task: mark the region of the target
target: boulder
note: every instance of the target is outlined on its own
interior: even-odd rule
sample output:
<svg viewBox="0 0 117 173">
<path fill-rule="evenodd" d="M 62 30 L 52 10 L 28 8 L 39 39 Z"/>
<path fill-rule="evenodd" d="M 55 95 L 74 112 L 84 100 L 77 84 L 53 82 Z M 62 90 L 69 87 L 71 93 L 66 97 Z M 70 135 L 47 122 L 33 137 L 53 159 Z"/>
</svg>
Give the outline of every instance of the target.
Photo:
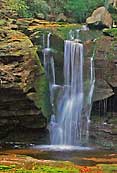
<svg viewBox="0 0 117 173">
<path fill-rule="evenodd" d="M 67 21 L 67 17 L 62 13 L 61 13 L 57 16 L 56 21 L 59 22 L 66 22 Z"/>
<path fill-rule="evenodd" d="M 42 13 L 37 13 L 36 15 L 35 13 L 35 18 L 42 20 L 46 19 L 45 18 L 45 15 Z"/>
<path fill-rule="evenodd" d="M 114 8 L 117 8 L 117 0 L 108 0 L 108 3 L 113 5 Z"/>
<path fill-rule="evenodd" d="M 95 10 L 94 11 L 91 16 L 86 19 L 86 23 L 89 25 L 93 25 L 92 24 L 96 25 L 100 25 L 105 26 L 111 28 L 113 21 L 111 15 L 107 10 L 106 8 L 102 6 L 103 7 L 100 7 Z"/>
</svg>

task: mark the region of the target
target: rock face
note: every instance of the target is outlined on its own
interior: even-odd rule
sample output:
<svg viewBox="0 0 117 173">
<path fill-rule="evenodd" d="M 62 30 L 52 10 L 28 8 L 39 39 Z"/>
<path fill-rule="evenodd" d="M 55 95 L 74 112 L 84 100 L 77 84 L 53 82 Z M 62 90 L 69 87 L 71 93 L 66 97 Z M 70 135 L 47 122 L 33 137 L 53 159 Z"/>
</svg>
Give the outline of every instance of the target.
<svg viewBox="0 0 117 173">
<path fill-rule="evenodd" d="M 106 117 L 105 121 L 104 118 L 100 118 L 100 121 L 99 119 L 95 119 L 95 117 L 92 118 L 94 118 L 91 123 L 90 126 L 90 138 L 91 142 L 92 142 L 97 145 L 108 149 L 115 149 L 116 151 L 117 147 L 117 116 L 114 116 L 111 118 L 106 122 L 106 121 L 108 118 Z"/>
<path fill-rule="evenodd" d="M 3 21 L 0 30 L 0 99 L 0 140 L 5 138 L 12 131 L 18 130 L 19 128 L 24 129 L 39 129 L 45 129 L 47 125 L 47 119 L 51 112 L 49 109 L 49 100 L 48 83 L 45 76 L 44 70 L 40 62 L 39 58 L 37 54 L 37 49 L 26 35 L 19 31 L 17 26 L 16 21 L 13 17 L 15 13 L 14 13 L 9 9 L 7 9 L 6 5 L 6 1 L 1 0 L 0 3 L 0 20 Z"/>
<path fill-rule="evenodd" d="M 113 21 L 110 13 L 108 12 L 106 8 L 102 6 L 103 7 L 100 7 L 95 10 L 94 11 L 91 16 L 86 19 L 86 23 L 90 25 L 94 24 L 97 25 L 101 25 L 111 28 L 112 24 Z"/>
<path fill-rule="evenodd" d="M 41 104 L 42 100 L 43 90 L 42 91 L 38 90 L 38 85 L 39 81 L 43 80 L 44 82 L 44 75 L 45 75 L 42 67 L 39 61 L 35 48 L 31 42 L 28 37 L 18 31 L 6 30 L 5 31 L 1 29 L 0 31 L 0 35 L 3 40 L 3 42 L 1 39 L 0 46 L 0 98 L 1 96 L 0 103 L 0 132 L 3 134 L 7 132 L 8 131 L 12 130 L 17 127 L 30 128 L 38 129 L 41 128 L 45 128 L 46 126 L 46 118 L 44 118 L 43 106 Z M 4 133 L 3 132 L 2 128 L 3 130 L 4 128 Z"/>
</svg>

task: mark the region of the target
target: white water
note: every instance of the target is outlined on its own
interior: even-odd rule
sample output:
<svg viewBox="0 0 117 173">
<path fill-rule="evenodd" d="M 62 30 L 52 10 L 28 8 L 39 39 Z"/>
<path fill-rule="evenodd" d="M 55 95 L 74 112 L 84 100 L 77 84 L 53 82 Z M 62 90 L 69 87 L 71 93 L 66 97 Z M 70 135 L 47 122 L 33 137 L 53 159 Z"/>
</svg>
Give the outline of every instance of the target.
<svg viewBox="0 0 117 173">
<path fill-rule="evenodd" d="M 54 130 L 54 134 L 51 139 L 52 144 L 69 145 L 75 145 L 79 144 L 79 141 L 81 141 L 82 132 L 80 131 L 82 130 L 81 123 L 81 113 L 83 106 L 83 99 L 84 95 L 83 90 L 83 45 L 73 41 L 67 40 L 65 41 L 64 60 L 64 85 L 67 86 L 63 91 L 63 92 L 62 96 L 58 102 L 57 114 L 56 121 L 57 126 Z"/>
<path fill-rule="evenodd" d="M 52 54 L 51 55 L 50 42 L 50 38 L 51 34 L 49 33 L 47 37 L 47 48 L 44 49 L 44 65 L 46 73 L 47 76 L 49 80 L 50 90 L 50 96 L 52 107 L 54 107 L 54 100 L 56 99 L 54 95 L 54 91 L 59 88 L 61 95 L 58 100 L 56 100 L 57 104 L 56 106 L 56 110 L 57 111 L 53 110 L 54 114 L 51 117 L 50 123 L 49 126 L 51 142 L 52 145 L 79 146 L 87 143 L 89 134 L 89 130 L 90 115 L 92 103 L 92 99 L 94 88 L 95 78 L 94 71 L 93 56 L 91 57 L 90 64 L 90 74 L 89 81 L 88 92 L 87 90 L 85 94 L 84 87 L 85 87 L 83 75 L 84 71 L 83 67 L 84 61 L 84 57 L 83 53 L 84 51 L 83 44 L 79 42 L 79 30 L 76 30 L 75 33 L 72 31 L 70 31 L 69 36 L 70 40 L 66 40 L 64 44 L 64 83 L 62 86 L 58 85 L 56 85 L 55 76 L 54 60 Z"/>
<path fill-rule="evenodd" d="M 81 150 L 85 151 L 89 151 L 94 150 L 94 148 L 79 146 L 64 145 L 36 145 L 38 146 L 34 145 L 33 148 L 36 149 L 34 148 L 44 151 L 61 151 L 59 152 L 64 151 L 62 152 L 67 151 L 73 151 L 71 152 L 75 151 L 76 152 L 80 150 L 81 152 Z"/>
<path fill-rule="evenodd" d="M 47 45 L 45 46 L 45 36 L 43 36 L 43 47 L 44 45 L 45 47 L 43 50 L 44 62 L 44 66 L 47 78 L 48 78 L 50 91 L 50 99 L 52 106 L 54 105 L 53 101 L 54 102 L 53 98 L 54 100 L 53 89 L 53 85 L 55 85 L 55 69 L 54 60 L 51 48 L 50 47 L 50 39 L 51 33 L 48 33 L 47 38 Z"/>
</svg>

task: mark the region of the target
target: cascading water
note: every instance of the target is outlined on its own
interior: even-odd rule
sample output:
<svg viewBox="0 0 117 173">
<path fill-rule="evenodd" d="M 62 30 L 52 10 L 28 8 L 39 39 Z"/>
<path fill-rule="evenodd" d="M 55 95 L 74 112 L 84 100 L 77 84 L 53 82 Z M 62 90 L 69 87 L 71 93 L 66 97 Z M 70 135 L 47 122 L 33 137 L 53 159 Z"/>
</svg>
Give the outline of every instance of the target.
<svg viewBox="0 0 117 173">
<path fill-rule="evenodd" d="M 44 66 L 47 78 L 48 78 L 50 91 L 50 100 L 53 107 L 54 102 L 53 104 L 53 96 L 54 98 L 53 93 L 53 85 L 55 85 L 55 72 L 54 61 L 52 51 L 50 47 L 50 39 L 51 33 L 48 33 L 47 38 L 47 46 L 45 46 L 45 35 L 43 35 L 43 44 L 44 48 L 43 50 L 44 62 Z"/>
<path fill-rule="evenodd" d="M 91 57 L 90 64 L 90 74 L 88 90 L 89 91 L 85 91 L 85 87 L 83 74 L 84 72 L 83 68 L 84 60 L 84 56 L 83 54 L 84 50 L 83 45 L 79 39 L 79 30 L 76 30 L 75 33 L 71 30 L 69 34 L 70 40 L 66 40 L 64 43 L 64 83 L 60 88 L 60 92 L 59 97 L 56 102 L 56 112 L 54 109 L 54 113 L 51 117 L 51 119 L 49 127 L 50 132 L 51 144 L 56 145 L 82 145 L 87 142 L 88 138 L 88 132 L 90 116 L 94 86 L 95 81 L 94 74 L 93 56 Z M 56 86 L 55 82 L 55 78 L 54 61 L 53 57 L 50 53 L 50 50 L 46 55 L 46 50 L 50 47 L 48 46 L 47 47 L 44 51 L 44 57 L 45 61 L 44 65 L 50 84 L 50 92 L 52 107 L 54 104 L 53 99 L 54 101 L 53 87 Z M 50 34 L 48 34 L 47 41 L 47 45 L 51 45 L 50 44 L 49 39 L 50 38 Z M 48 69 L 49 67 L 51 70 L 51 74 Z"/>
<path fill-rule="evenodd" d="M 83 90 L 83 44 L 79 43 L 73 41 L 67 40 L 65 42 L 64 61 L 64 87 L 63 91 L 62 96 L 58 102 L 57 114 L 56 121 L 56 127 L 53 129 L 55 133 L 52 136 L 51 140 L 52 144 L 76 145 L 80 143 L 78 142 L 81 141 L 82 131 L 81 133 L 82 127 L 81 128 L 82 125 L 81 114 L 83 106 L 83 99 L 84 95 Z"/>
</svg>

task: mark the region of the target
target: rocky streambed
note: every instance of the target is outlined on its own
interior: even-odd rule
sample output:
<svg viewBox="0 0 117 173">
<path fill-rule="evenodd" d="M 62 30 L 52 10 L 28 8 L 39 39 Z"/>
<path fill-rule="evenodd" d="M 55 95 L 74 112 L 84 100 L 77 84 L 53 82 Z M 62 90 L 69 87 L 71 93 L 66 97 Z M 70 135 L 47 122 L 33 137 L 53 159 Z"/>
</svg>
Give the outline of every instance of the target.
<svg viewBox="0 0 117 173">
<path fill-rule="evenodd" d="M 30 173 L 35 173 L 39 172 L 46 173 L 48 172 L 53 173 L 63 172 L 64 173 L 71 173 L 69 172 L 76 173 L 98 173 L 96 172 L 103 173 L 112 173 L 117 171 L 117 155 L 114 153 L 110 151 L 89 151 L 74 151 L 76 152 L 71 151 L 63 152 L 65 151 L 60 152 L 59 150 L 58 152 L 52 151 L 54 152 L 46 151 L 30 149 L 31 150 L 9 150 L 0 152 L 0 171 L 2 172 L 11 173 L 15 172 Z"/>
</svg>

